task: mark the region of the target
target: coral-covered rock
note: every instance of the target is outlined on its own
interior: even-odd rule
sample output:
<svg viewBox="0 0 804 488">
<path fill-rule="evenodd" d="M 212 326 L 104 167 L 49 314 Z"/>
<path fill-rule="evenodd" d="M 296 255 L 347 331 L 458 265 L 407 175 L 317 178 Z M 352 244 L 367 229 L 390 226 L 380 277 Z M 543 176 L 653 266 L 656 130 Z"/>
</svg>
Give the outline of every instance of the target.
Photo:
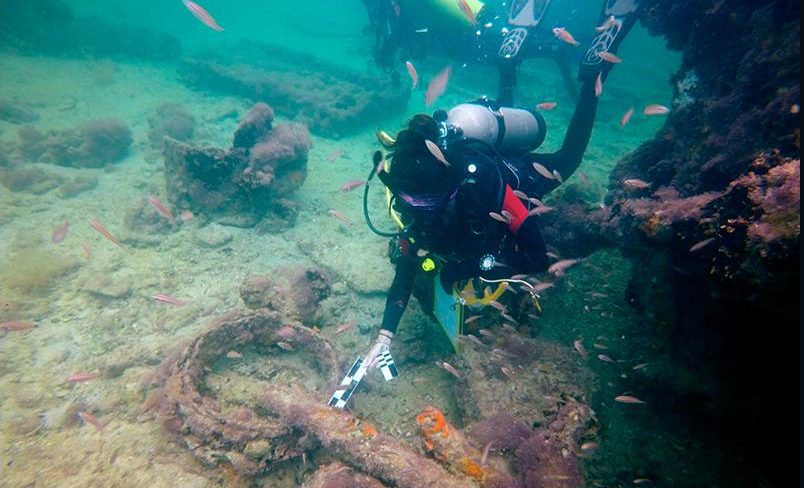
<svg viewBox="0 0 804 488">
<path fill-rule="evenodd" d="M 25 159 L 64 166 L 99 168 L 118 161 L 126 156 L 132 143 L 132 133 L 126 124 L 119 119 L 108 118 L 90 121 L 74 129 L 62 130 L 51 130 L 43 134 L 32 126 L 25 126 L 19 129 L 20 142 L 17 149 Z"/>
<path fill-rule="evenodd" d="M 272 127 L 271 125 L 274 118 L 274 113 L 272 108 L 265 103 L 259 102 L 252 107 L 244 119 L 238 127 L 234 135 L 233 147 L 247 149 L 251 148 L 261 139 L 271 131 Z"/>
<path fill-rule="evenodd" d="M 195 147 L 170 138 L 165 139 L 165 171 L 170 200 L 175 206 L 217 219 L 224 224 L 251 227 L 269 213 L 288 222 L 293 222 L 297 213 L 288 211 L 287 197 L 301 185 L 306 177 L 307 158 L 311 143 L 306 127 L 300 124 L 282 124 L 272 127 L 271 122 L 273 115 L 269 106 L 258 103 L 249 113 L 235 134 L 235 146 L 228 150 Z M 241 146 L 253 142 L 253 146 Z"/>
<path fill-rule="evenodd" d="M 192 139 L 196 124 L 195 119 L 182 105 L 175 103 L 170 102 L 161 104 L 156 110 L 148 119 L 149 130 L 148 134 L 151 144 L 158 147 L 162 145 L 165 137 L 169 137 L 176 140 L 183 141 L 188 141 Z"/>
<path fill-rule="evenodd" d="M 0 120 L 16 124 L 31 123 L 36 121 L 39 119 L 39 115 L 25 108 L 6 100 L 0 100 Z"/>
<path fill-rule="evenodd" d="M 305 53 L 294 52 L 278 46 L 243 42 L 226 49 L 225 57 L 218 51 L 205 53 L 202 57 L 186 60 L 181 68 L 182 78 L 188 85 L 202 90 L 234 95 L 268 103 L 281 115 L 291 116 L 308 126 L 315 133 L 331 137 L 338 137 L 357 131 L 387 118 L 390 114 L 401 113 L 405 108 L 411 92 L 405 83 L 395 83 L 385 75 L 370 76 L 347 70 L 341 65 L 330 64 Z M 247 139 L 244 143 L 236 142 L 235 146 L 248 145 Z"/>
<path fill-rule="evenodd" d="M 777 336 L 753 332 L 754 325 L 767 324 L 788 332 L 799 323 L 796 310 L 788 304 L 797 302 L 800 252 L 799 169 L 800 135 L 800 4 L 791 0 L 763 1 L 698 2 L 693 0 L 658 0 L 647 5 L 642 20 L 652 33 L 665 36 L 670 47 L 683 53 L 682 67 L 674 77 L 675 88 L 672 111 L 656 138 L 621 160 L 612 172 L 607 200 L 611 212 L 603 231 L 635 265 L 627 297 L 655 325 L 680 360 L 687 360 L 706 384 L 718 384 L 706 393 L 709 406 L 701 422 L 733 448 L 764 477 L 782 483 L 783 460 L 765 447 L 773 443 L 772 433 L 786 428 L 785 417 L 772 403 L 744 399 L 762 397 L 765 378 L 774 377 L 780 354 Z M 645 189 L 626 184 L 628 179 L 649 183 Z"/>
<path fill-rule="evenodd" d="M 311 268 L 287 268 L 276 272 L 271 276 L 260 275 L 247 277 L 240 288 L 240 295 L 247 307 L 255 309 L 262 308 L 279 311 L 285 315 L 307 323 L 314 319 L 317 312 L 318 303 L 328 297 L 330 293 L 329 279 L 323 270 Z"/>
</svg>

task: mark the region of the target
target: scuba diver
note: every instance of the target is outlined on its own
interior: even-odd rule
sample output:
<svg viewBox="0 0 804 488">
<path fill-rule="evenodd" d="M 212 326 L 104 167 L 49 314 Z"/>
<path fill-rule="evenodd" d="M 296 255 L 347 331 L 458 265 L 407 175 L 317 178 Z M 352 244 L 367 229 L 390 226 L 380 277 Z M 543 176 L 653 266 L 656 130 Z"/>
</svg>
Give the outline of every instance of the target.
<svg viewBox="0 0 804 488">
<path fill-rule="evenodd" d="M 463 323 L 464 307 L 488 303 L 504 291 L 508 283 L 528 287 L 538 309 L 537 294 L 529 282 L 515 278 L 514 274 L 546 272 L 549 262 L 539 225 L 540 199 L 578 169 L 590 139 L 597 106 L 596 84 L 605 80 L 613 65 L 597 55 L 603 51 L 613 54 L 637 19 L 639 0 L 605 0 L 603 6 L 600 27 L 579 67 L 579 98 L 560 149 L 548 154 L 532 152 L 543 142 L 546 132 L 544 119 L 537 113 L 522 109 L 508 108 L 486 99 L 458 105 L 447 112 L 439 110 L 432 115 L 416 114 L 395 138 L 379 130 L 378 139 L 388 153 L 385 158 L 377 151 L 369 182 L 375 174 L 387 188 L 390 214 L 400 228 L 396 233 L 380 232 L 369 220 L 367 208 L 368 183 L 364 190 L 364 212 L 367 223 L 374 232 L 391 238 L 388 249 L 395 273 L 387 298 L 380 330 L 362 365 L 358 380 L 371 367 L 386 368 L 383 374 L 387 380 L 397 376 L 388 350 L 411 295 L 422 282 L 431 284 L 432 293 L 416 293 L 417 299 L 438 319 L 456 350 Z M 343 405 L 341 391 L 331 404 Z M 394 368 L 392 373 L 386 371 L 389 364 Z M 360 357 L 350 374 L 359 366 Z"/>
<path fill-rule="evenodd" d="M 517 71 L 523 59 L 540 57 L 551 58 L 556 62 L 570 98 L 577 101 L 577 88 L 571 73 L 571 67 L 576 61 L 573 46 L 556 38 L 551 29 L 542 27 L 551 0 L 513 0 L 509 2 L 483 2 L 476 0 L 363 0 L 375 38 L 373 57 L 378 66 L 391 73 L 396 81 L 400 75 L 395 71 L 396 55 L 399 51 L 407 58 L 422 59 L 425 54 L 440 50 L 451 57 L 469 63 L 480 62 L 497 66 L 499 76 L 496 101 L 503 106 L 513 106 Z"/>
</svg>

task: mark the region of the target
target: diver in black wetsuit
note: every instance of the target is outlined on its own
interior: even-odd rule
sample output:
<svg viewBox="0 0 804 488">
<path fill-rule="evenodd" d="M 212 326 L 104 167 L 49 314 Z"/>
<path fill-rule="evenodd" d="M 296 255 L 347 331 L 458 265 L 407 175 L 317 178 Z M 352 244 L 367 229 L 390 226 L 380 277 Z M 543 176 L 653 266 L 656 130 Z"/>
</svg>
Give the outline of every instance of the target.
<svg viewBox="0 0 804 488">
<path fill-rule="evenodd" d="M 366 358 L 367 367 L 377 367 L 377 356 L 388 349 L 413 290 L 416 277 L 421 273 L 438 273 L 435 285 L 451 291 L 461 289 L 464 283 L 504 279 L 516 274 L 544 272 L 548 266 L 545 244 L 539 229 L 538 216 L 523 201 L 522 196 L 538 199 L 555 188 L 579 167 L 590 138 L 597 105 L 595 83 L 598 73 L 603 81 L 612 67 L 595 55 L 601 51 L 614 53 L 636 19 L 639 0 L 609 0 L 605 3 L 601 22 L 608 27 L 598 34 L 581 63 L 578 76 L 582 83 L 578 101 L 560 150 L 549 154 L 532 153 L 544 139 L 544 122 L 538 114 L 516 109 L 507 109 L 486 100 L 457 106 L 448 113 L 439 110 L 432 116 L 417 114 L 395 139 L 380 140 L 389 151 L 390 171 L 379 170 L 377 175 L 393 194 L 393 209 L 399 212 L 402 228 L 391 240 L 390 252 L 395 274 L 387 299 L 380 331 Z M 478 120 L 493 120 L 491 127 L 475 127 Z M 547 178 L 545 171 L 559 177 Z M 533 163 L 541 164 L 541 173 Z"/>
<path fill-rule="evenodd" d="M 498 2 L 473 0 L 477 17 L 477 26 L 471 27 L 463 17 L 449 16 L 449 7 L 454 8 L 455 0 L 363 0 L 375 38 L 373 57 L 378 66 L 391 73 L 395 80 L 399 80 L 396 56 L 401 50 L 406 57 L 421 58 L 436 51 L 442 51 L 449 56 L 469 63 L 479 62 L 496 66 L 499 73 L 497 102 L 504 106 L 512 106 L 518 68 L 525 58 L 550 58 L 554 60 L 562 76 L 566 90 L 571 98 L 577 101 L 577 88 L 571 73 L 571 66 L 577 61 L 574 47 L 556 38 L 548 27 L 540 25 L 550 5 L 551 0 L 515 0 Z"/>
</svg>

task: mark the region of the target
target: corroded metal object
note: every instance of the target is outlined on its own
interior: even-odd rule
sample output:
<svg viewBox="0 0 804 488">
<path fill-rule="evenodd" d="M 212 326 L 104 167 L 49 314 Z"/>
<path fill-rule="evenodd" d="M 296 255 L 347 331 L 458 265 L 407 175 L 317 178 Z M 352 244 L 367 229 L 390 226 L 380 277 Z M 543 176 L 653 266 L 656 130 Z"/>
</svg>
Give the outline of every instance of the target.
<svg viewBox="0 0 804 488">
<path fill-rule="evenodd" d="M 159 418 L 169 430 L 180 435 L 186 444 L 203 463 L 216 466 L 226 461 L 239 472 L 246 474 L 265 473 L 273 462 L 300 456 L 308 446 L 301 433 L 290 428 L 285 420 L 261 415 L 253 409 L 244 406 L 228 413 L 205 385 L 206 376 L 212 370 L 208 367 L 232 350 L 256 344 L 269 345 L 292 340 L 294 350 L 301 351 L 314 362 L 320 375 L 333 385 L 338 380 L 330 375 L 338 370 L 336 359 L 329 344 L 313 330 L 293 321 L 286 321 L 283 316 L 275 312 L 260 311 L 259 313 L 226 315 L 216 320 L 207 331 L 190 341 L 179 354 L 167 360 L 167 377 L 161 392 L 159 406 Z"/>
</svg>

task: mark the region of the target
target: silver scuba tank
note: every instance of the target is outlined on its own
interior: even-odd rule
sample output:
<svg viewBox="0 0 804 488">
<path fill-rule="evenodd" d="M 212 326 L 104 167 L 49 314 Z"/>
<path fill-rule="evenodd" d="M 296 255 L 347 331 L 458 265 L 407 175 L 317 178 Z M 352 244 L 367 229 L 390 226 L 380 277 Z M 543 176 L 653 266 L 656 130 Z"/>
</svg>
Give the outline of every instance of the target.
<svg viewBox="0 0 804 488">
<path fill-rule="evenodd" d="M 498 108 L 476 103 L 463 103 L 452 108 L 447 114 L 446 124 L 456 132 L 467 138 L 480 140 L 491 145 L 501 152 L 516 150 L 530 151 L 539 147 L 545 139 L 546 133 L 546 123 L 540 114 L 523 109 L 502 107 Z"/>
</svg>

